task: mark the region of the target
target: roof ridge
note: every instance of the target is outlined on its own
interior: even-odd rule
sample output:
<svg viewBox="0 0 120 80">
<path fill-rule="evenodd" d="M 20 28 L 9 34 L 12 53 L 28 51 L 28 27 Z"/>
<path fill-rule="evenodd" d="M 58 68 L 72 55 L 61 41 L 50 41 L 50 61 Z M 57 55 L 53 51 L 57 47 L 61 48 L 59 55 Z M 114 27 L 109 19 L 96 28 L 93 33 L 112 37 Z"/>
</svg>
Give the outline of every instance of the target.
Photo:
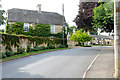
<svg viewBox="0 0 120 80">
<path fill-rule="evenodd" d="M 17 8 L 13 8 L 11 9 L 7 9 L 10 10 L 19 10 L 26 11 L 35 12 L 39 12 L 37 10 L 33 10 L 25 9 Z M 47 13 L 52 13 L 57 14 L 62 16 L 62 15 L 56 12 L 43 11 L 40 12 Z"/>
</svg>

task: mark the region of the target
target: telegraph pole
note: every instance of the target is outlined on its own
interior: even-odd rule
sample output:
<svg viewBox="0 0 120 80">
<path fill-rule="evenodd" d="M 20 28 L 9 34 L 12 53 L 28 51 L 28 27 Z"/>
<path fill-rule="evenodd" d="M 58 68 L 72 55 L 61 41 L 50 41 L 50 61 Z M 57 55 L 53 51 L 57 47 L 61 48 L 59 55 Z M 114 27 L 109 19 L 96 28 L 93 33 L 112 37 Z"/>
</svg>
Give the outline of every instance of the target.
<svg viewBox="0 0 120 80">
<path fill-rule="evenodd" d="M 64 23 L 64 4 L 62 4 L 62 9 L 63 21 L 63 37 L 62 35 L 63 41 L 63 46 L 64 44 L 64 26 L 65 28 Z"/>
</svg>

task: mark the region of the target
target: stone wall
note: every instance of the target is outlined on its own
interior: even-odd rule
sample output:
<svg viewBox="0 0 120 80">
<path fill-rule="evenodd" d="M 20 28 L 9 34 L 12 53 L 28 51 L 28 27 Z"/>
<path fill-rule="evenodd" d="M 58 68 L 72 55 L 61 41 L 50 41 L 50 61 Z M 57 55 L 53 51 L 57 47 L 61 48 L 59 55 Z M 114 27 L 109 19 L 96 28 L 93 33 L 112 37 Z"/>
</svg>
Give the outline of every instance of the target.
<svg viewBox="0 0 120 80">
<path fill-rule="evenodd" d="M 61 32 L 63 28 L 61 25 L 55 25 L 55 33 Z"/>
<path fill-rule="evenodd" d="M 63 28 L 63 26 L 61 25 L 55 25 L 55 33 L 61 32 Z M 67 27 L 65 27 L 66 32 L 65 32 L 67 35 Z"/>
<path fill-rule="evenodd" d="M 76 44 L 78 44 L 78 42 L 73 42 L 75 41 L 68 40 L 67 43 L 69 48 L 71 48 L 75 47 Z"/>
<path fill-rule="evenodd" d="M 28 43 L 29 44 L 29 40 L 24 38 L 19 38 L 20 44 L 18 45 L 26 50 L 27 48 Z M 1 52 L 6 52 L 6 48 L 5 50 L 6 45 L 0 44 L 1 47 L 2 45 L 1 50 Z M 13 46 L 11 46 L 11 48 L 13 52 L 17 52 L 17 46 L 16 48 L 13 44 Z M 43 44 L 38 45 L 38 47 L 42 46 L 46 46 L 47 48 L 47 44 L 43 43 Z M 34 48 L 35 42 L 33 46 L 33 43 L 30 43 L 31 44 L 31 48 Z"/>
</svg>

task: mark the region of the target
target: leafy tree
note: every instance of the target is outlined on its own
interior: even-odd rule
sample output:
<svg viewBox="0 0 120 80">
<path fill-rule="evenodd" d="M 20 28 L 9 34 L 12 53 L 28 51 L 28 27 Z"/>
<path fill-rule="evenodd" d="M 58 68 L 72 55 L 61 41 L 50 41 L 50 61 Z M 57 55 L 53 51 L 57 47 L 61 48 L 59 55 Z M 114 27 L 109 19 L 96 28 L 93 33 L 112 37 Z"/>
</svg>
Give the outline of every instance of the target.
<svg viewBox="0 0 120 80">
<path fill-rule="evenodd" d="M 76 41 L 74 42 L 82 43 L 84 46 L 84 42 L 87 42 L 92 40 L 92 36 L 91 38 L 88 33 L 84 33 L 82 29 L 77 31 L 76 30 L 76 34 L 72 34 L 70 37 L 70 39 Z"/>
<path fill-rule="evenodd" d="M 84 30 L 89 31 L 87 30 L 92 30 L 93 28 L 91 23 L 92 23 L 93 16 L 92 18 L 93 14 L 92 10 L 99 5 L 97 2 L 81 2 L 79 8 L 78 14 L 75 19 L 74 21 L 78 27 L 78 29 L 82 29 L 81 28 Z"/>
<path fill-rule="evenodd" d="M 0 33 L 4 33 L 4 29 L 2 29 L 1 28 Z"/>
<path fill-rule="evenodd" d="M 5 24 L 5 17 L 2 15 L 6 12 L 4 10 L 0 10 L 0 25 Z"/>
<path fill-rule="evenodd" d="M 98 34 L 97 30 L 93 30 L 95 31 L 91 31 L 90 34 L 93 35 L 98 35 Z"/>
<path fill-rule="evenodd" d="M 99 28 L 102 30 L 100 31 L 112 32 L 114 29 L 114 2 L 105 2 L 99 6 L 95 8 L 94 7 L 93 13 L 94 11 L 93 22 L 94 27 Z"/>
<path fill-rule="evenodd" d="M 23 23 L 21 22 L 18 22 L 11 24 L 11 27 L 8 23 L 8 25 L 6 25 L 6 30 L 7 28 L 6 32 L 12 34 L 23 34 L 24 32 Z"/>
<path fill-rule="evenodd" d="M 76 31 L 77 30 L 76 26 L 72 25 L 74 26 L 72 26 L 68 28 L 68 31 L 71 35 L 73 32 L 74 27 Z"/>
</svg>

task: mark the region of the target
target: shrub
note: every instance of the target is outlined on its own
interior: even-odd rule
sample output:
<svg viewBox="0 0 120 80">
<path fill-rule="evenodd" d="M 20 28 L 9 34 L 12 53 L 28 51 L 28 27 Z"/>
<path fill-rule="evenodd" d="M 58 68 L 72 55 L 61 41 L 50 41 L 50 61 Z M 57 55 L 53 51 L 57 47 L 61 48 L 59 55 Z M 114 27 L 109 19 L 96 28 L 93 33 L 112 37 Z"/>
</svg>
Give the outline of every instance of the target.
<svg viewBox="0 0 120 80">
<path fill-rule="evenodd" d="M 68 47 L 68 44 L 64 45 L 67 47 Z"/>
<path fill-rule="evenodd" d="M 55 49 L 55 45 L 53 44 L 49 44 L 47 47 L 47 49 Z"/>
<path fill-rule="evenodd" d="M 39 51 L 39 47 L 37 45 L 34 49 L 34 51 Z"/>
<path fill-rule="evenodd" d="M 93 43 L 93 45 L 96 45 L 96 43 Z"/>
<path fill-rule="evenodd" d="M 25 51 L 25 49 L 21 47 L 19 48 L 17 48 L 17 53 L 19 54 L 23 54 Z"/>
<path fill-rule="evenodd" d="M 32 51 L 30 50 L 31 46 L 29 43 L 27 46 L 27 52 L 28 52 Z"/>
<path fill-rule="evenodd" d="M 19 52 L 14 52 L 14 55 L 17 55 L 18 53 Z"/>
<path fill-rule="evenodd" d="M 83 47 L 93 47 L 90 45 L 86 45 Z"/>
<path fill-rule="evenodd" d="M 59 45 L 59 48 L 66 48 L 66 46 L 64 45 Z"/>
<path fill-rule="evenodd" d="M 13 56 L 15 54 L 11 51 L 6 51 L 5 54 L 7 57 Z"/>
<path fill-rule="evenodd" d="M 8 56 L 4 53 L 2 53 L 2 58 L 6 58 Z"/>
<path fill-rule="evenodd" d="M 61 38 L 54 38 L 53 41 L 55 44 L 61 44 L 62 40 Z"/>
<path fill-rule="evenodd" d="M 30 51 L 39 51 L 39 49 L 37 48 L 31 48 Z"/>
<path fill-rule="evenodd" d="M 40 48 L 39 46 L 39 50 L 45 50 L 47 48 L 45 46 L 41 46 Z"/>
</svg>

